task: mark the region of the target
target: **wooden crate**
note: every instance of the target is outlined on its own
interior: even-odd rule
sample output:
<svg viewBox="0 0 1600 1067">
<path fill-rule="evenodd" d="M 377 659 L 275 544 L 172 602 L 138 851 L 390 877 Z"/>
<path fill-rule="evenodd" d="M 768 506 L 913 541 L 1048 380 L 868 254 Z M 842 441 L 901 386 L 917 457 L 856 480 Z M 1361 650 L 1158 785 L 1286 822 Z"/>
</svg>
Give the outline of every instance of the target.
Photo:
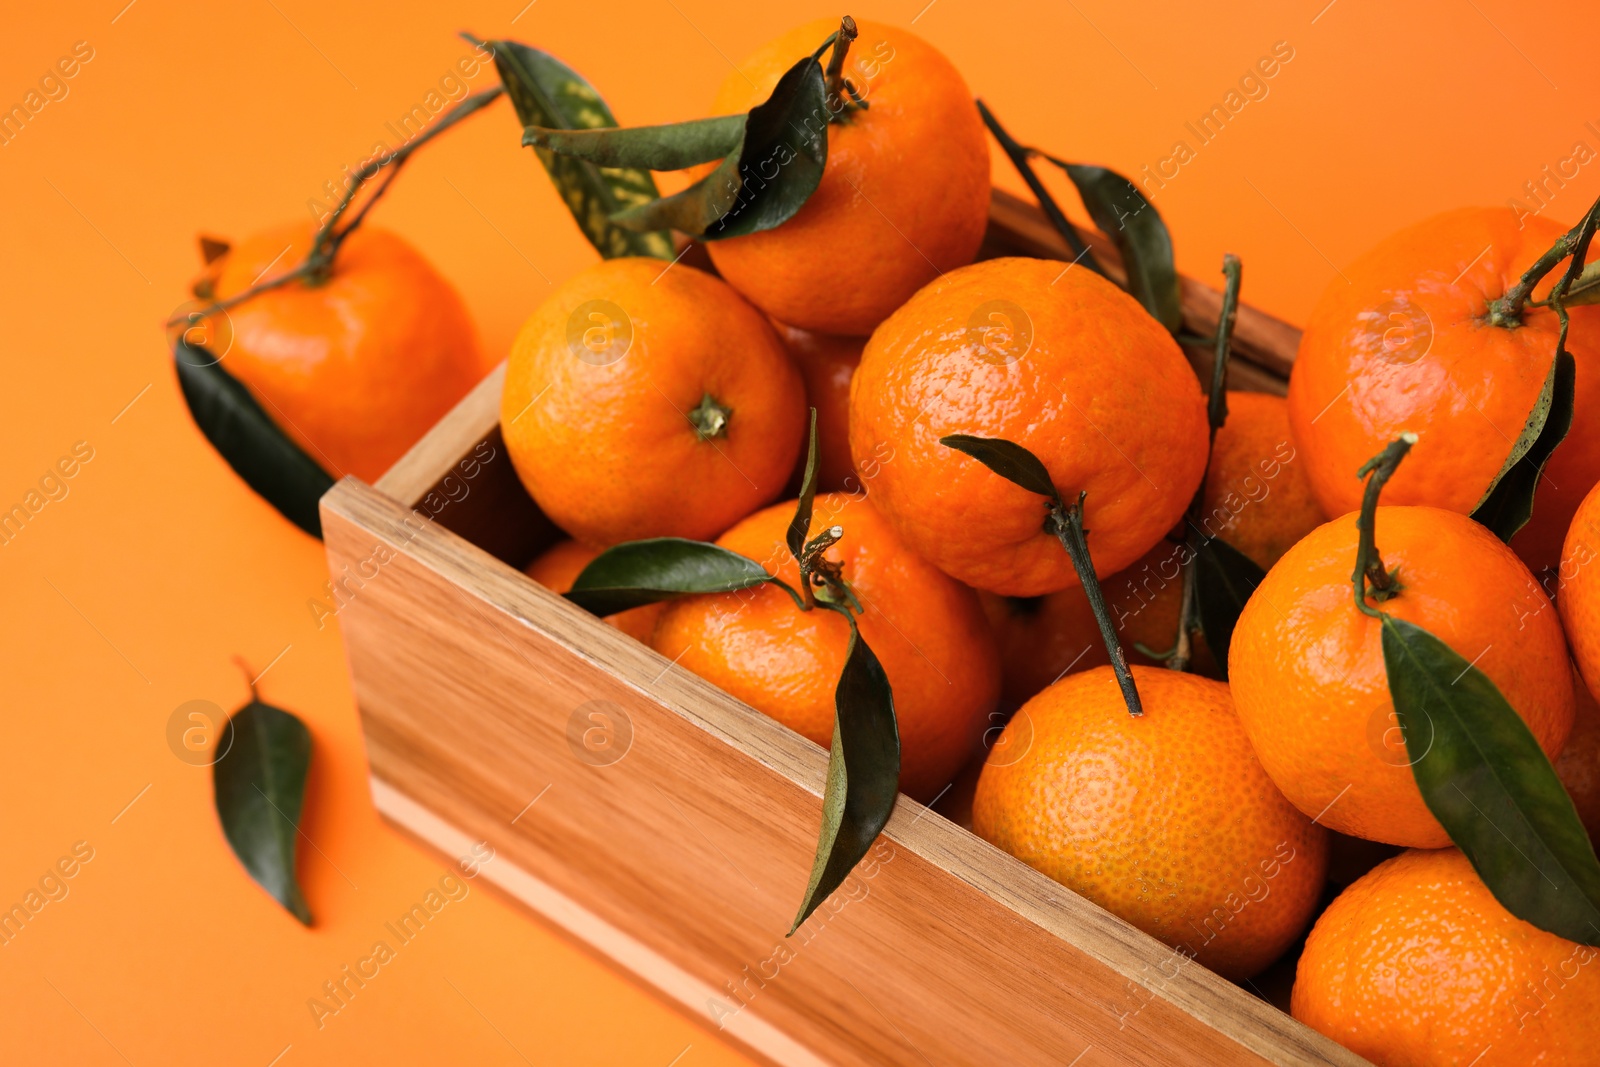
<svg viewBox="0 0 1600 1067">
<path fill-rule="evenodd" d="M 321 502 L 326 545 L 379 811 L 448 858 L 492 848 L 480 876 L 760 1058 L 778 1064 L 1060 1063 L 1065 1064 L 1357 1064 L 1366 1062 L 905 796 L 870 858 L 792 939 L 784 934 L 805 885 L 818 826 L 827 752 L 525 578 L 519 569 L 556 535 L 516 479 L 497 426 L 503 364 L 373 488 L 346 477 Z M 1247 308 L 1238 316 L 1235 384 L 1281 392 L 1298 331 Z M 985 253 L 1071 258 L 1036 208 L 997 191 Z M 1209 334 L 1220 302 L 1215 289 L 1184 281 L 1189 328 Z M 576 735 L 608 723 L 615 763 L 597 759 Z M 1097 250 L 1112 265 L 1116 255 L 1096 236 Z"/>
</svg>

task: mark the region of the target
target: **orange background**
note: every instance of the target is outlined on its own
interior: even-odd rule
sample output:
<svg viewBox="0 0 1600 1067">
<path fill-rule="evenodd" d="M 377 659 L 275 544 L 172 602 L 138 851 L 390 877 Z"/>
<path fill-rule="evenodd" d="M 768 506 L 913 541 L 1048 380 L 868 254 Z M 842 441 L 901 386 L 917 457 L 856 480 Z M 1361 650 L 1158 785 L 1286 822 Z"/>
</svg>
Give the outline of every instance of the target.
<svg viewBox="0 0 1600 1067">
<path fill-rule="evenodd" d="M 95 855 L 0 953 L 0 1061 L 89 1064 L 612 1063 L 689 1067 L 742 1060 L 731 1046 L 474 884 L 320 1031 L 305 1003 L 449 869 L 384 827 L 373 812 L 337 624 L 319 632 L 306 605 L 327 577 L 322 549 L 247 491 L 203 441 L 183 410 L 160 329 L 197 268 L 196 232 L 238 236 L 295 217 L 468 52 L 455 31 L 516 38 L 556 53 L 594 82 L 627 124 L 698 116 L 735 59 L 796 20 L 838 12 L 829 6 L 661 0 L 605 5 L 569 0 L 370 5 L 313 0 L 249 0 L 236 4 L 100 1 L 15 7 L 0 40 L 0 105 L 20 102 L 57 59 L 85 40 L 95 55 L 0 154 L 0 320 L 7 377 L 0 395 L 0 511 L 22 500 L 50 465 L 85 440 L 94 457 L 0 554 L 0 689 L 6 721 L 0 751 L 0 909 L 20 900 L 57 859 L 85 840 Z M 1166 158 L 1195 121 L 1281 40 L 1295 57 L 1155 195 L 1187 273 L 1213 278 L 1224 250 L 1244 257 L 1246 299 L 1296 322 L 1349 261 L 1390 230 L 1448 206 L 1504 203 L 1583 142 L 1600 151 L 1600 71 L 1591 60 L 1600 17 L 1580 4 L 1544 5 L 1534 23 L 1510 0 L 1393 4 L 1356 0 L 1233 3 L 1228 13 L 1093 0 L 1050 5 L 993 0 L 891 0 L 852 7 L 857 18 L 909 24 L 947 53 L 1018 138 L 1134 175 Z M 373 219 L 417 243 L 467 297 L 486 347 L 499 353 L 552 285 L 594 259 L 500 104 L 419 153 Z M 210 772 L 175 759 L 165 735 L 174 708 L 196 698 L 235 708 L 247 695 L 233 655 L 262 670 L 262 696 L 303 716 L 316 739 L 302 875 L 318 925 L 306 931 L 250 882 L 225 845 L 212 810 Z M 1550 215 L 1570 222 L 1600 189 L 1600 163 L 1591 161 L 1551 200 Z M 1002 158 L 995 181 L 1021 189 Z"/>
</svg>

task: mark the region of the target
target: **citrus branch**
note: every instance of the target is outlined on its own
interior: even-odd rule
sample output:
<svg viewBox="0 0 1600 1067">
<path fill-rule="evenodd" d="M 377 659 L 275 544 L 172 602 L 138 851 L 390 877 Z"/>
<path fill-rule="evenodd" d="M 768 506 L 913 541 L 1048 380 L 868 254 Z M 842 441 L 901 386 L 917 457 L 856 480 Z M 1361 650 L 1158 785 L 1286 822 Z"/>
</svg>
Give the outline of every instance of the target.
<svg viewBox="0 0 1600 1067">
<path fill-rule="evenodd" d="M 1536 285 L 1564 259 L 1572 256 L 1576 270 L 1569 269 L 1563 288 L 1574 280 L 1581 271 L 1589 242 L 1595 230 L 1596 219 L 1600 217 L 1600 199 L 1597 199 L 1581 221 L 1554 243 L 1522 276 L 1518 283 L 1505 293 L 1503 297 L 1490 303 L 1488 320 L 1492 326 L 1513 327 L 1521 324 L 1523 309 Z"/>
<path fill-rule="evenodd" d="M 1382 489 L 1418 439 L 1415 433 L 1406 432 L 1359 468 L 1358 476 L 1368 478 L 1357 522 L 1359 537 L 1357 555 L 1352 580 L 1356 605 L 1360 611 L 1372 617 L 1382 617 L 1385 613 L 1367 603 L 1368 595 L 1381 603 L 1400 592 L 1400 587 L 1383 563 L 1375 542 L 1375 512 Z"/>
<path fill-rule="evenodd" d="M 367 160 L 353 173 L 351 181 L 340 201 L 313 237 L 311 250 L 296 268 L 269 281 L 253 286 L 238 294 L 168 321 L 167 326 L 195 325 L 210 316 L 229 309 L 255 296 L 299 280 L 315 285 L 326 281 L 342 243 L 359 227 L 372 207 L 385 193 L 400 169 L 416 150 L 460 121 L 491 103 L 505 91 L 498 86 L 466 98 L 447 113 L 431 128 L 392 153 L 380 153 Z M 385 168 L 389 168 L 368 199 L 343 228 L 338 227 L 360 191 Z"/>
</svg>

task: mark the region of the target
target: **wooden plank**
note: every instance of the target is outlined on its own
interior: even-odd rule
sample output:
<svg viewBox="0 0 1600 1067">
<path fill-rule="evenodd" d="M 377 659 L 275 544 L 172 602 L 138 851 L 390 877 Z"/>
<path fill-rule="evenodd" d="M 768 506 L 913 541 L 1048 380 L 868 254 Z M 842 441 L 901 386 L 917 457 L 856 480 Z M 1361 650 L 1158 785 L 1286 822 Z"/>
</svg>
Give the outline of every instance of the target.
<svg viewBox="0 0 1600 1067">
<path fill-rule="evenodd" d="M 590 951 L 596 952 L 655 989 L 701 1022 L 707 1022 L 707 1005 L 713 1003 L 720 993 L 610 924 L 498 852 L 477 867 L 477 874 L 511 900 L 559 929 Z M 481 841 L 472 838 L 375 775 L 370 779 L 374 804 L 379 813 L 451 865 L 468 856 L 476 857 Z M 740 1012 L 724 1020 L 723 1027 L 733 1039 L 781 1067 L 825 1067 L 825 1063 L 753 1012 Z"/>
<path fill-rule="evenodd" d="M 370 575 L 352 590 L 340 618 L 374 774 L 455 831 L 490 843 L 498 855 L 719 997 L 703 1007 L 708 1024 L 727 1023 L 748 1011 L 765 1026 L 730 1035 L 775 1063 L 794 1052 L 762 1043 L 773 1032 L 834 1063 L 1055 1062 L 1158 1064 L 1361 1064 L 1362 1060 L 1207 971 L 970 834 L 903 796 L 874 858 L 791 939 L 783 936 L 805 881 L 819 816 L 826 752 L 531 582 L 499 560 L 353 479 L 344 479 L 322 501 L 331 572 Z M 575 741 L 596 709 L 630 726 L 631 745 L 608 766 Z"/>
</svg>

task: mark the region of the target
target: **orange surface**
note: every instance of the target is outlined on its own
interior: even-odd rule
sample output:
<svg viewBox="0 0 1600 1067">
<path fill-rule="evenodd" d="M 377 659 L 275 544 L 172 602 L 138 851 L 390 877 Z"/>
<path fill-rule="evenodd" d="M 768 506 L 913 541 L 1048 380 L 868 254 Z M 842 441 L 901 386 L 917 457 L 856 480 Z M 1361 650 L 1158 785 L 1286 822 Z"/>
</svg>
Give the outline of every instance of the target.
<svg viewBox="0 0 1600 1067">
<path fill-rule="evenodd" d="M 0 142 L 0 303 L 6 388 L 0 391 L 0 507 L 20 502 L 78 441 L 93 455 L 0 553 L 0 693 L 7 718 L 0 754 L 0 904 L 16 902 L 79 840 L 95 855 L 0 953 L 0 1061 L 86 1064 L 451 1063 L 738 1063 L 730 1045 L 475 886 L 319 1031 L 306 1003 L 446 870 L 378 822 L 366 793 L 364 757 L 336 622 L 319 631 L 307 606 L 327 578 L 322 550 L 251 495 L 204 444 L 182 410 L 159 325 L 187 295 L 197 230 L 235 237 L 305 214 L 306 208 L 469 52 L 454 31 L 513 36 L 555 51 L 596 82 L 626 122 L 665 121 L 703 113 L 734 61 L 794 22 L 835 8 L 679 0 L 610 6 L 598 32 L 592 4 L 566 1 L 371 6 L 298 0 L 232 5 L 112 0 L 19 7 L 0 36 L 0 105 L 18 104 L 79 40 L 94 53 L 17 134 Z M 1225 249 L 1244 257 L 1246 299 L 1298 321 L 1343 266 L 1388 232 L 1447 206 L 1503 202 L 1571 157 L 1575 140 L 1600 150 L 1600 71 L 1588 59 L 1600 16 L 1576 3 L 1542 7 L 1535 22 L 1508 0 L 1390 5 L 1354 0 L 1239 3 L 1226 12 L 1084 0 L 1048 8 L 1020 0 L 888 0 L 850 9 L 859 18 L 916 25 L 1022 139 L 1137 174 L 1170 158 L 1180 137 L 1194 153 L 1155 194 L 1187 272 L 1214 277 Z M 557 283 L 593 259 L 499 104 L 420 153 L 373 218 L 414 242 L 465 295 L 488 351 L 507 351 L 518 326 Z M 211 809 L 209 773 L 176 760 L 164 739 L 169 716 L 189 699 L 235 707 L 246 695 L 233 654 L 264 668 L 263 696 L 302 715 L 315 740 L 304 881 L 319 926 L 306 932 L 251 884 L 226 848 Z M 1280 41 L 1295 53 L 1208 144 L 1186 130 Z M 1600 188 L 1593 160 L 1555 194 L 1548 213 L 1570 221 Z M 1002 160 L 997 183 L 1021 189 Z"/>
</svg>

